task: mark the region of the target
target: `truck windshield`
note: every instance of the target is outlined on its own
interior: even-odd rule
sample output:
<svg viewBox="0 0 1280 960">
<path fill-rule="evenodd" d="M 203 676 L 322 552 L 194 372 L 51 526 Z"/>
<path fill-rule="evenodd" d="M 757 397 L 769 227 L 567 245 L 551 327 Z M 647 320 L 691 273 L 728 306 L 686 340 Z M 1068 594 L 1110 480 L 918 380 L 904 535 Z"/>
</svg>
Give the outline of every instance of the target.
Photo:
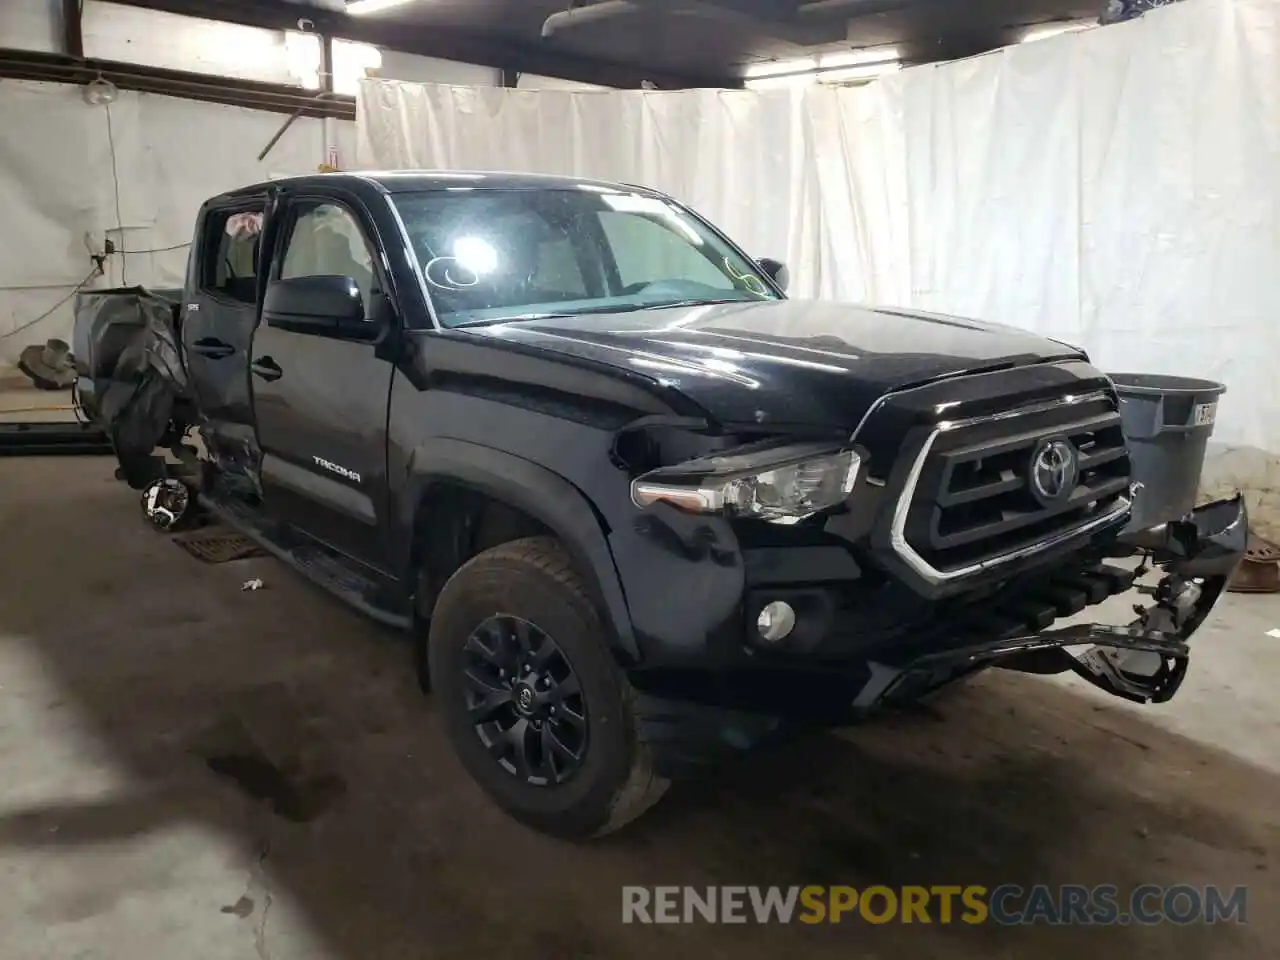
<svg viewBox="0 0 1280 960">
<path fill-rule="evenodd" d="M 756 265 L 677 205 L 647 194 L 585 189 L 455 189 L 396 195 L 393 199 L 408 232 L 439 321 L 451 327 L 546 317 L 614 313 L 681 305 L 779 299 Z"/>
</svg>

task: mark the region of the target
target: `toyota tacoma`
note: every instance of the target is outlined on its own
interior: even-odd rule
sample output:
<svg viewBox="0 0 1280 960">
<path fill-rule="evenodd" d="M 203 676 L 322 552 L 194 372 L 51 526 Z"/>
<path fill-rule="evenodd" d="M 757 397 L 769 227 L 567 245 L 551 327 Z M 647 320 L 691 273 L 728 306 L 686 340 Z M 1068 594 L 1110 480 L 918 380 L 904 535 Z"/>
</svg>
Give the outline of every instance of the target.
<svg viewBox="0 0 1280 960">
<path fill-rule="evenodd" d="M 751 257 L 694 211 L 651 189 L 581 179 L 509 174 L 392 172 L 309 176 L 242 188 L 209 200 L 199 212 L 185 287 L 176 303 L 138 288 L 100 296 L 76 320 L 81 404 L 110 430 L 122 478 L 146 493 L 148 511 L 171 522 L 195 503 L 361 611 L 412 634 L 418 673 L 465 768 L 507 812 L 533 827 L 569 838 L 602 835 L 634 818 L 660 797 L 668 781 L 801 728 L 838 724 L 917 699 L 989 667 L 1047 674 L 1071 671 L 1117 696 L 1143 703 L 1170 699 L 1186 672 L 1190 638 L 1217 600 L 1244 549 L 1247 522 L 1240 498 L 1208 504 L 1144 530 L 1128 529 L 1136 489 L 1114 384 L 1078 349 L 1022 330 L 907 310 L 788 299 L 783 264 Z M 1132 623 L 1055 623 L 1127 591 L 1142 599 Z"/>
</svg>

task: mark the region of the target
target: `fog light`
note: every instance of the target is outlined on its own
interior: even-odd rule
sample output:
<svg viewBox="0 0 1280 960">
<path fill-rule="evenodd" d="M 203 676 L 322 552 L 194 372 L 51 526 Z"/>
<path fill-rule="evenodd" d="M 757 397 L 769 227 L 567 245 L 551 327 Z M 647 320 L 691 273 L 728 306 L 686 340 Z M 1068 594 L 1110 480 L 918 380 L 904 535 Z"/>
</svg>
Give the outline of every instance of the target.
<svg viewBox="0 0 1280 960">
<path fill-rule="evenodd" d="M 781 641 L 791 634 L 796 624 L 796 614 L 794 610 L 788 603 L 781 601 L 776 601 L 768 604 L 762 609 L 757 619 L 757 627 L 760 637 L 767 642 L 774 643 Z"/>
</svg>

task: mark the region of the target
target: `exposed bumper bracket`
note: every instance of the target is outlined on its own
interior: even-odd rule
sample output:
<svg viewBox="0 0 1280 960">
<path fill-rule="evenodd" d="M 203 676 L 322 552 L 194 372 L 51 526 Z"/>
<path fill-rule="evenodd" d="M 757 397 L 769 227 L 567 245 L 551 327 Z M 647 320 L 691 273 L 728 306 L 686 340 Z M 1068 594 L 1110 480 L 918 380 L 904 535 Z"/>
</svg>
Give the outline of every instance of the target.
<svg viewBox="0 0 1280 960">
<path fill-rule="evenodd" d="M 899 667 L 876 665 L 871 678 L 859 693 L 852 706 L 864 710 L 911 695 L 938 682 L 938 678 L 955 677 L 989 665 L 1032 673 L 1053 674 L 1071 671 L 1113 695 L 1138 703 L 1165 702 L 1174 696 L 1185 677 L 1190 654 L 1189 639 L 1204 622 L 1245 553 L 1248 536 L 1247 514 L 1242 496 L 1202 506 L 1182 520 L 1136 535 L 1124 546 L 1130 553 L 1146 552 L 1165 575 L 1157 587 L 1143 589 L 1156 600 L 1129 626 L 1085 624 L 930 653 Z M 1091 648 L 1077 655 L 1069 649 L 1084 646 Z"/>
</svg>

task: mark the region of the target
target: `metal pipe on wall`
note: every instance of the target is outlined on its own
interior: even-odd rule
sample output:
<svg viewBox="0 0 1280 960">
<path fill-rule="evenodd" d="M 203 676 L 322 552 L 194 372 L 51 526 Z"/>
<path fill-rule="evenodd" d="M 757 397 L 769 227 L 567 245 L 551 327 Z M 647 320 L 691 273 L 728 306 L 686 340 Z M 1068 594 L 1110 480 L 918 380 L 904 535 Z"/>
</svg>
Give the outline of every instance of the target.
<svg viewBox="0 0 1280 960">
<path fill-rule="evenodd" d="M 639 5 L 631 0 L 603 0 L 599 2 L 585 6 L 574 7 L 549 15 L 541 27 L 541 36 L 545 38 L 565 28 L 601 20 L 636 11 L 640 9 Z"/>
<path fill-rule="evenodd" d="M 300 10 L 306 13 L 316 33 L 328 33 L 337 38 L 378 46 L 418 56 L 434 57 L 618 88 L 637 88 L 645 79 L 667 88 L 714 87 L 741 88 L 741 82 L 733 75 L 691 74 L 611 61 L 493 35 L 480 31 L 418 26 L 389 18 L 348 17 L 340 10 L 279 0 L 110 0 L 118 4 L 272 30 L 297 30 Z M 12 0 L 0 0 L 1 6 Z"/>
<path fill-rule="evenodd" d="M 589 5 L 575 7 L 552 14 L 544 21 L 541 32 L 543 39 L 570 27 L 611 18 L 624 14 L 647 10 L 674 16 L 678 15 L 698 17 L 756 31 L 764 32 L 787 46 L 798 49 L 836 39 L 810 28 L 763 18 L 716 0 L 648 0 L 647 4 L 636 0 L 602 0 Z"/>
<path fill-rule="evenodd" d="M 353 97 L 335 94 L 318 100 L 312 91 L 290 86 L 91 59 L 80 61 L 63 55 L 0 48 L 0 77 L 84 85 L 100 77 L 123 89 L 290 114 L 297 112 L 303 117 L 330 117 L 347 120 L 355 120 L 355 102 Z"/>
<path fill-rule="evenodd" d="M 844 14 L 854 19 L 876 14 L 894 11 L 910 5 L 910 0 L 813 0 L 813 2 L 802 3 L 797 10 L 798 15 L 826 15 Z"/>
</svg>

